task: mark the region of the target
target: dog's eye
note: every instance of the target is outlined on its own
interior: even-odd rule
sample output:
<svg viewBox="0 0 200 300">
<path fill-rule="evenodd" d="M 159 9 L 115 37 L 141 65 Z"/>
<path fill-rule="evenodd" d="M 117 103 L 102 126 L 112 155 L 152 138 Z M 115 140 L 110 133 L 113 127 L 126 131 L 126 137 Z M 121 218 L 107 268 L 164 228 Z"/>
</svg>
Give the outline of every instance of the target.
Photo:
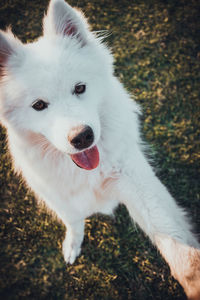
<svg viewBox="0 0 200 300">
<path fill-rule="evenodd" d="M 33 108 L 38 111 L 40 111 L 46 109 L 48 107 L 48 103 L 40 99 L 36 101 L 32 104 L 32 108 Z"/>
<path fill-rule="evenodd" d="M 83 94 L 84 93 L 86 89 L 86 85 L 84 84 L 77 84 L 75 87 L 74 92 L 76 95 Z"/>
</svg>

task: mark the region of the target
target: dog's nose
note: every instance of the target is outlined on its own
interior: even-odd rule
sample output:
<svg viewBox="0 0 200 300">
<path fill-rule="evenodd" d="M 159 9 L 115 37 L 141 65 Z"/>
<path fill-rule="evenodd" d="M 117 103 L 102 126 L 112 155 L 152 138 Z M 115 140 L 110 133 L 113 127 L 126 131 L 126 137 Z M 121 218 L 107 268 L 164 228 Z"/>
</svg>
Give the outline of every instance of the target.
<svg viewBox="0 0 200 300">
<path fill-rule="evenodd" d="M 68 139 L 71 144 L 74 147 L 79 150 L 81 150 L 87 148 L 91 146 L 94 140 L 94 134 L 92 128 L 89 126 L 78 126 L 80 127 L 73 128 L 70 132 L 68 136 Z"/>
</svg>

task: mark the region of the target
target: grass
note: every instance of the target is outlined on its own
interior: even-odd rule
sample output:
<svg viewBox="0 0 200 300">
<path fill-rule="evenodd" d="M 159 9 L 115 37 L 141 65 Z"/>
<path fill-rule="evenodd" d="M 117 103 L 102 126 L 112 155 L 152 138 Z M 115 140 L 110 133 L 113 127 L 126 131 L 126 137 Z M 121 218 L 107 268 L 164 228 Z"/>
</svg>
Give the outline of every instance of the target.
<svg viewBox="0 0 200 300">
<path fill-rule="evenodd" d="M 101 299 L 106 300 L 149 299 L 181 300 L 185 299 L 182 289 L 170 275 L 168 267 L 146 237 L 129 219 L 126 209 L 122 206 L 117 209 L 114 217 L 96 215 L 86 221 L 85 237 L 81 255 L 73 266 L 65 265 L 61 251 L 61 246 L 65 231 L 64 226 L 43 206 L 38 205 L 33 195 L 24 185 L 21 179 L 13 174 L 10 157 L 7 150 L 5 129 L 1 128 L 0 135 L 0 238 L 1 242 L 0 253 L 0 299 L 12 300 L 23 299 L 51 300 Z M 106 41 L 113 50 L 115 60 L 116 74 L 143 107 L 143 134 L 145 139 L 151 143 L 157 167 L 157 174 L 162 180 L 179 203 L 189 211 L 195 224 L 200 226 L 200 193 L 199 189 L 200 127 L 199 77 L 200 58 L 199 35 L 199 17 L 200 3 L 195 0 L 151 1 L 139 0 L 132 1 L 85 0 L 79 1 L 71 0 L 70 4 L 79 6 L 86 13 L 93 30 L 108 29 L 112 34 Z M 8 0 L 1 0 L 0 9 L 0 28 L 4 28 L 11 23 L 15 34 L 25 42 L 33 40 L 41 34 L 41 21 L 48 1 Z"/>
</svg>

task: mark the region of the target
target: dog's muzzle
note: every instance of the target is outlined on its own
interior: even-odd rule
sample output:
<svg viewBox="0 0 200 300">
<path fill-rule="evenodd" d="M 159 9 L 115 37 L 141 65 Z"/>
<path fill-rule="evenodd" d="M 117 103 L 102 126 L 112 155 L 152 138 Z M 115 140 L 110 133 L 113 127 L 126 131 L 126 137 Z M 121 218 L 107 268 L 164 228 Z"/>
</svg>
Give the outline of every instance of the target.
<svg viewBox="0 0 200 300">
<path fill-rule="evenodd" d="M 94 140 L 94 134 L 92 128 L 89 126 L 78 126 L 80 127 L 76 127 L 71 130 L 68 136 L 68 139 L 71 144 L 74 148 L 78 150 L 82 150 L 90 147 L 92 144 Z"/>
<path fill-rule="evenodd" d="M 74 154 L 70 155 L 74 163 L 81 168 L 85 169 L 86 170 L 91 170 L 95 168 L 99 165 L 99 152 L 97 146 L 96 146 L 89 148 L 93 143 L 94 141 L 94 134 L 92 128 L 89 126 L 80 126 L 78 127 L 72 128 L 68 136 L 68 140 L 73 147 L 77 150 L 85 150 Z"/>
</svg>

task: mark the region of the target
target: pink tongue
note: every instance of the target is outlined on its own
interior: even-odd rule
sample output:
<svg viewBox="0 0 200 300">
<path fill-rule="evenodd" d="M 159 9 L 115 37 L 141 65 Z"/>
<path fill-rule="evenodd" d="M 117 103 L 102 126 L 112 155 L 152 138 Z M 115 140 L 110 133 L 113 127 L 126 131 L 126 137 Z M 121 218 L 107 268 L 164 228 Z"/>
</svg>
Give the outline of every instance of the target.
<svg viewBox="0 0 200 300">
<path fill-rule="evenodd" d="M 80 167 L 87 170 L 91 170 L 97 167 L 99 163 L 99 152 L 96 146 L 95 146 L 91 148 L 82 152 L 75 154 L 71 155 L 72 160 Z"/>
</svg>

